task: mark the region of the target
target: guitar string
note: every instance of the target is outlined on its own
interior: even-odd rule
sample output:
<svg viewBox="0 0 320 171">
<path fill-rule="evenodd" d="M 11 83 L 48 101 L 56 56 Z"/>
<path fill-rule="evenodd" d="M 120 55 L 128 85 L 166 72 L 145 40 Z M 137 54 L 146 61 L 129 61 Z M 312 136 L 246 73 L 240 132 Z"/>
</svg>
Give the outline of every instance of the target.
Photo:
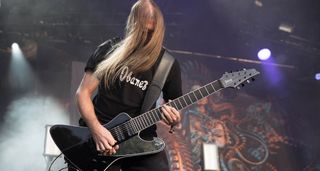
<svg viewBox="0 0 320 171">
<path fill-rule="evenodd" d="M 111 130 L 111 132 L 116 134 L 116 135 L 120 137 L 122 135 L 119 135 L 116 129 L 119 128 L 121 131 L 126 132 L 130 132 L 131 129 L 131 132 L 135 133 L 137 132 L 133 130 L 132 121 L 130 120 L 121 125 L 111 128 L 109 131 Z M 154 110 L 151 110 L 148 112 L 142 115 L 137 116 L 137 118 L 139 118 L 146 117 L 144 116 L 148 113 L 152 113 L 150 112 L 157 109 L 152 109 Z M 146 126 L 138 123 L 136 123 L 140 125 L 139 126 L 145 129 L 144 127 L 148 126 L 146 127 L 148 127 L 152 125 L 153 124 L 148 124 L 147 122 Z M 141 130 L 143 130 L 142 128 Z"/>
<path fill-rule="evenodd" d="M 117 136 L 116 138 L 122 140 L 121 132 L 118 132 L 120 131 L 128 133 L 130 132 L 129 128 L 133 128 L 129 123 L 133 124 L 131 123 L 134 121 L 130 120 L 121 125 L 111 128 L 109 131 L 113 134 Z M 162 120 L 161 116 L 159 116 L 159 112 L 162 113 L 160 110 L 160 109 L 162 106 L 151 110 L 148 112 L 138 116 L 135 118 L 133 119 L 138 120 L 144 117 L 145 117 L 149 114 L 154 114 L 151 112 L 155 112 L 156 116 L 160 119 Z M 151 126 L 153 124 L 149 124 L 143 121 L 142 122 L 146 123 L 146 127 L 145 125 L 138 122 L 136 124 L 143 129 L 139 129 L 142 130 L 146 128 Z M 178 98 L 174 100 L 165 104 L 173 107 L 172 103 L 173 104 L 178 108 L 176 104 L 179 99 L 180 98 Z M 190 104 L 186 103 L 187 105 L 185 106 L 181 104 L 181 102 L 180 101 L 181 108 L 185 107 L 194 103 L 192 100 Z M 194 92 L 190 92 L 183 96 L 182 97 L 189 95 L 187 96 L 191 96 L 189 94 L 193 93 Z M 198 98 L 195 94 L 196 100 L 196 101 L 204 97 Z M 138 133 L 135 131 L 133 131 L 133 134 Z M 117 130 L 118 127 L 118 131 Z"/>
<path fill-rule="evenodd" d="M 130 120 L 121 125 L 111 128 L 110 131 L 111 132 L 115 134 L 116 134 L 116 136 L 121 138 L 121 133 L 118 134 L 116 127 L 120 129 L 120 131 L 125 132 L 130 132 L 129 128 L 130 128 L 134 128 L 132 126 L 130 127 L 130 124 L 128 124 L 133 122 Z M 138 120 L 145 117 L 149 114 L 154 114 L 151 112 L 155 112 L 156 115 L 155 118 L 160 118 L 158 119 L 162 120 L 161 116 L 159 116 L 159 110 L 161 115 L 162 111 L 161 113 L 160 109 L 163 105 L 162 106 L 151 110 L 148 112 L 138 116 L 134 119 L 138 119 Z M 149 127 L 154 124 L 150 124 L 146 122 L 142 121 L 142 122 L 146 123 L 145 125 L 140 123 L 136 123 L 141 127 L 144 128 L 139 130 L 142 130 Z M 177 108 L 176 102 L 180 99 L 178 98 L 174 100 L 165 104 L 173 107 L 173 105 L 172 104 L 174 104 Z M 190 105 L 194 102 L 190 103 L 191 104 L 185 103 L 187 104 L 186 106 Z M 183 109 L 184 105 L 181 104 L 181 101 L 180 103 Z M 132 131 L 135 133 L 138 133 L 134 131 Z M 188 94 L 184 95 L 185 96 Z M 173 103 L 171 104 L 169 103 Z"/>
<path fill-rule="evenodd" d="M 181 108 L 183 108 L 194 103 L 194 102 L 191 101 L 191 102 L 189 105 L 185 100 L 186 104 L 187 105 L 184 105 L 178 100 L 183 97 L 188 96 L 190 100 L 190 94 L 192 93 L 194 94 L 196 101 L 205 97 L 213 93 L 209 93 L 208 94 L 204 96 L 200 89 L 202 88 L 200 88 L 198 89 L 193 91 L 186 94 L 185 95 L 170 102 L 166 103 L 166 105 L 173 106 L 172 103 L 177 107 L 176 103 L 179 102 L 181 106 Z M 119 131 L 125 132 L 129 133 L 130 132 L 129 128 L 132 128 L 133 128 L 131 124 L 131 127 L 129 123 L 133 124 L 132 123 L 130 119 L 130 123 L 129 121 L 121 125 L 120 125 L 116 127 L 120 129 Z M 144 118 L 149 113 L 153 114 L 152 113 L 152 111 L 155 111 L 157 115 L 159 113 L 155 110 L 159 110 L 160 106 L 159 108 L 154 109 L 142 115 L 137 116 L 137 118 Z M 146 127 L 144 124 L 142 125 L 138 123 L 143 129 L 140 130 L 142 130 L 152 125 L 153 124 L 149 124 L 143 121 L 142 122 L 146 123 Z M 205 88 L 208 93 L 207 87 L 206 86 L 210 84 L 211 84 L 211 85 L 214 91 L 212 92 L 215 92 L 215 89 L 213 85 L 212 84 L 215 82 L 213 82 L 201 87 L 204 88 Z M 121 133 L 118 134 L 116 129 L 114 126 L 113 130 L 115 130 L 116 135 L 120 137 L 121 139 Z M 194 93 L 195 91 L 199 91 L 199 92 L 201 96 L 200 98 L 195 94 Z M 134 130 L 133 133 L 136 133 Z M 170 104 L 171 102 L 172 104 Z"/>
<path fill-rule="evenodd" d="M 138 116 L 134 119 L 139 120 L 143 121 L 142 122 L 142 123 L 137 122 L 136 124 L 143 128 L 143 129 L 139 129 L 142 130 L 152 125 L 154 124 L 149 124 L 149 122 L 151 119 L 152 122 L 154 122 L 152 118 L 156 118 L 156 119 L 156 121 L 160 121 L 157 119 L 158 117 L 161 121 L 162 120 L 160 115 L 159 117 L 159 110 L 162 106 L 154 109 L 153 109 L 146 113 Z M 182 105 L 181 102 L 179 102 L 179 98 L 178 98 L 174 100 L 165 104 L 173 107 L 172 103 L 173 104 L 178 108 L 179 107 L 175 104 L 178 102 L 180 103 L 182 107 L 182 108 L 186 106 L 190 105 L 193 103 L 187 104 L 189 103 L 185 103 L 188 105 Z M 128 130 L 127 124 L 130 127 L 129 121 L 121 125 L 117 126 L 117 127 L 121 129 L 121 131 L 126 131 Z M 144 120 L 140 119 L 142 118 L 147 118 Z M 155 115 L 151 112 L 155 112 L 156 115 Z M 130 123 L 132 124 L 132 122 L 130 119 Z M 162 113 L 160 110 L 160 114 Z M 150 114 L 148 118 L 148 115 L 148 114 Z M 133 128 L 132 126 L 131 124 L 131 128 Z M 186 93 L 185 97 L 187 95 Z M 152 117 L 153 116 L 155 117 Z M 144 124 L 145 123 L 147 124 Z"/>
<path fill-rule="evenodd" d="M 179 100 L 181 97 L 174 100 L 174 101 L 166 103 L 166 105 L 172 106 L 174 105 L 172 105 L 173 103 L 177 108 L 176 102 L 178 101 L 180 104 L 182 109 L 183 108 L 187 106 L 195 102 L 193 102 L 189 104 L 186 101 L 186 105 L 183 105 Z M 128 126 L 130 126 L 130 124 L 128 124 L 133 122 L 127 122 L 123 124 L 117 127 L 120 128 L 121 131 L 124 131 L 129 132 L 130 131 Z M 157 109 L 154 109 L 150 111 L 145 114 L 141 115 L 140 115 L 136 118 L 146 118 L 147 114 L 150 113 L 152 114 L 152 111 L 155 111 L 159 109 L 160 108 L 155 108 Z M 201 96 L 203 97 L 198 98 L 198 96 L 194 94 L 194 95 L 196 98 L 196 100 L 198 100 L 202 98 L 211 94 L 212 93 L 209 93 L 208 94 L 204 96 L 203 93 L 201 93 L 200 89 L 198 89 L 194 91 L 199 91 Z M 152 126 L 148 123 L 145 125 L 147 126 L 143 125 L 142 125 L 138 123 L 140 126 L 145 127 L 147 127 Z M 181 96 L 183 97 L 188 95 L 190 96 L 189 94 L 195 92 L 191 92 L 187 94 L 183 96 Z M 208 91 L 207 89 L 206 86 L 203 86 L 203 88 L 205 88 L 208 93 Z M 145 123 L 147 122 L 143 121 L 141 122 Z M 155 113 L 158 114 L 158 112 Z M 171 103 L 172 103 L 172 104 L 169 104 Z M 189 98 L 190 100 L 190 97 Z"/>
<path fill-rule="evenodd" d="M 176 106 L 177 100 L 180 104 L 182 109 L 183 108 L 184 108 L 205 97 L 206 97 L 217 91 L 222 90 L 220 89 L 216 90 L 216 89 L 213 84 L 217 81 L 215 81 L 205 85 L 200 88 L 190 92 L 170 102 L 164 104 L 164 105 L 168 105 L 173 107 L 174 106 L 169 104 L 172 103 L 178 108 L 177 104 Z M 133 127 L 126 127 L 126 124 L 129 125 L 130 120 L 121 125 L 111 128 L 109 131 L 115 134 L 119 137 L 121 138 L 121 132 L 118 133 L 116 129 L 116 127 L 119 128 L 119 132 L 120 131 L 128 133 L 130 130 L 128 129 Z M 187 104 L 186 106 L 182 105 L 179 99 L 183 97 L 188 96 L 190 100 L 190 94 L 193 93 L 195 97 L 196 100 L 190 104 L 186 103 Z M 201 91 L 201 89 L 205 88 L 208 93 L 207 86 L 209 85 L 213 88 L 213 92 L 208 94 L 204 96 L 203 95 Z M 151 111 L 155 111 L 157 115 L 158 114 L 156 110 L 159 110 L 163 105 L 162 106 L 151 110 L 150 111 L 136 117 L 136 119 L 141 118 L 139 119 L 146 117 L 148 113 L 151 113 Z M 151 125 L 147 123 L 146 126 L 144 124 L 142 125 L 138 123 L 142 128 L 144 128 L 139 130 L 143 130 L 151 126 L 152 124 Z M 201 97 L 199 99 L 198 96 L 194 93 L 197 91 L 199 91 Z M 141 121 L 145 123 L 147 122 Z M 136 133 L 135 131 L 132 132 Z M 160 113 L 162 113 L 161 110 Z"/>
<path fill-rule="evenodd" d="M 120 140 L 124 139 L 121 137 L 121 133 L 119 131 L 126 132 L 126 133 L 130 132 L 130 129 L 132 133 L 133 131 L 133 134 L 132 135 L 136 133 L 137 133 L 137 132 L 133 130 L 132 132 L 132 130 L 133 126 L 132 128 L 132 121 L 130 120 L 121 125 L 114 127 L 109 130 L 111 133 L 116 135 L 118 139 L 118 136 Z M 160 113 L 155 110 L 159 110 L 159 108 L 157 108 L 152 110 L 151 110 L 148 112 L 144 114 L 137 116 L 137 118 L 141 118 L 146 116 L 147 114 L 153 112 L 151 111 L 155 111 L 156 114 Z M 154 124 L 148 124 L 148 123 L 144 125 L 145 124 L 136 123 L 142 128 L 144 128 L 140 130 L 142 130 Z M 157 117 L 161 119 L 159 116 Z M 131 124 L 129 124 L 130 122 Z M 118 127 L 118 130 L 117 129 Z"/>
</svg>

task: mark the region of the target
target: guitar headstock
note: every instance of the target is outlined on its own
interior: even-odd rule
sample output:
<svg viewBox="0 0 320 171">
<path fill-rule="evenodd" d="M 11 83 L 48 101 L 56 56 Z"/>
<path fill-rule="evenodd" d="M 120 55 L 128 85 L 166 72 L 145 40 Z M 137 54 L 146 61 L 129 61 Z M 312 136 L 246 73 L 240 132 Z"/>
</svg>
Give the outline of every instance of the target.
<svg viewBox="0 0 320 171">
<path fill-rule="evenodd" d="M 239 85 L 243 85 L 242 86 L 246 83 L 250 83 L 250 81 L 254 81 L 254 76 L 255 76 L 261 73 L 254 69 L 242 69 L 244 70 L 233 72 L 229 72 L 231 73 L 226 72 L 220 79 L 220 83 L 221 82 L 223 88 L 231 87 L 232 88 L 240 88 Z"/>
</svg>

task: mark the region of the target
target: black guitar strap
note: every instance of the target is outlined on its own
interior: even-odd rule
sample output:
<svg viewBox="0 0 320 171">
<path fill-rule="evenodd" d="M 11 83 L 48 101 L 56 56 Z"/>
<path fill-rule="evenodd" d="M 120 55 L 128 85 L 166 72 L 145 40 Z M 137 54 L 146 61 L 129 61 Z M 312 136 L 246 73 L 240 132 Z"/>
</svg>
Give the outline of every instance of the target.
<svg viewBox="0 0 320 171">
<path fill-rule="evenodd" d="M 156 71 L 152 81 L 147 90 L 140 113 L 143 113 L 148 111 L 153 105 L 159 97 L 163 87 L 166 81 L 168 75 L 170 71 L 174 61 L 174 59 L 165 49 L 165 51 L 158 67 Z"/>
</svg>

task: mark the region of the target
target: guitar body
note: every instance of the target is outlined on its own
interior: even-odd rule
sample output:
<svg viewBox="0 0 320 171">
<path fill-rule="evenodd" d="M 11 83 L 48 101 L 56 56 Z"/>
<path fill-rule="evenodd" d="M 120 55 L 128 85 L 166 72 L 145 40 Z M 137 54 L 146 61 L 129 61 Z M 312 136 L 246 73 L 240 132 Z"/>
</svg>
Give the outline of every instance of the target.
<svg viewBox="0 0 320 171">
<path fill-rule="evenodd" d="M 55 125 L 50 128 L 50 133 L 53 139 L 57 146 L 61 151 L 70 163 L 80 170 L 107 170 L 111 165 L 111 164 L 120 159 L 129 157 L 145 155 L 157 153 L 163 150 L 166 144 L 159 138 L 154 137 L 153 141 L 147 141 L 140 138 L 139 134 L 133 136 L 124 141 L 119 144 L 119 150 L 117 150 L 116 154 L 109 156 L 103 156 L 99 154 L 96 150 L 95 144 L 92 138 L 90 131 L 87 127 L 72 126 L 64 125 Z M 103 126 L 109 129 L 131 120 L 131 117 L 125 113 L 121 113 L 108 123 Z"/>
</svg>

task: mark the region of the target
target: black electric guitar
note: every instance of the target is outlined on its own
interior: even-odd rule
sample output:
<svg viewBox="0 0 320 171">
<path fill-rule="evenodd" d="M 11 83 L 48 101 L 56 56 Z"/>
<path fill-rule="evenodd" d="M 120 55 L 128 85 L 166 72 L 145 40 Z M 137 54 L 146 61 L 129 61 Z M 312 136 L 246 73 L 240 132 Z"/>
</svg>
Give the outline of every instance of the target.
<svg viewBox="0 0 320 171">
<path fill-rule="evenodd" d="M 119 146 L 119 150 L 117 150 L 116 154 L 109 156 L 103 156 L 95 149 L 95 144 L 88 128 L 84 127 L 64 125 L 55 125 L 51 127 L 50 132 L 53 139 L 57 146 L 74 167 L 80 170 L 107 170 L 115 162 L 120 159 L 129 157 L 145 155 L 157 153 L 161 151 L 165 148 L 165 143 L 161 139 L 156 137 L 151 141 L 146 141 L 139 137 L 139 132 L 162 120 L 162 116 L 161 107 L 158 107 L 136 117 L 132 118 L 126 113 L 121 113 L 108 123 L 104 125 L 111 133 Z M 254 69 L 244 70 L 246 69 L 236 72 L 226 73 L 218 80 L 212 82 L 196 90 L 190 92 L 165 104 L 180 110 L 196 102 L 201 99 L 214 93 L 224 88 L 238 88 L 245 83 L 249 83 L 259 72 Z"/>
</svg>

